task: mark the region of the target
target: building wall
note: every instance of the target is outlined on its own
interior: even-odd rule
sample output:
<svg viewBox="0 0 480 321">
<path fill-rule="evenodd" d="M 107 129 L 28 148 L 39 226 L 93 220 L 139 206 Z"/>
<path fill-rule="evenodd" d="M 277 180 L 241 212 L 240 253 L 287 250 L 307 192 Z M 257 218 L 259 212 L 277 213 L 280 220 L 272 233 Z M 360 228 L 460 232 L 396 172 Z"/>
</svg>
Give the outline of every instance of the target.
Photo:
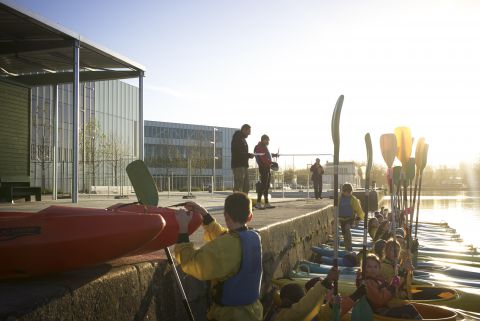
<svg viewBox="0 0 480 321">
<path fill-rule="evenodd" d="M 79 123 L 79 192 L 89 192 L 92 185 L 130 185 L 124 170 L 127 163 L 138 155 L 138 134 L 136 130 L 138 123 L 138 88 L 116 80 L 114 81 L 90 82 L 80 83 L 79 106 L 80 110 Z M 50 86 L 32 87 L 31 110 L 30 168 L 32 185 L 41 186 L 44 192 L 51 192 L 53 185 L 54 98 L 54 87 Z M 71 187 L 73 153 L 72 149 L 73 121 L 72 88 L 71 84 L 58 85 L 58 134 L 57 157 L 57 186 L 59 193 L 70 193 Z"/>
<path fill-rule="evenodd" d="M 28 161 L 29 145 L 29 90 L 24 87 L 14 85 L 0 81 L 0 104 L 1 108 L 0 127 L 0 178 L 5 175 L 12 176 L 27 176 L 29 173 L 29 165 Z"/>
<path fill-rule="evenodd" d="M 352 184 L 353 188 L 360 188 L 361 178 L 358 174 L 358 165 L 354 162 L 339 162 L 338 182 L 340 186 L 347 182 Z M 324 166 L 325 172 L 323 178 L 323 185 L 330 185 L 330 188 L 333 188 L 334 168 L 333 162 L 327 162 Z"/>
<path fill-rule="evenodd" d="M 215 155 L 217 159 L 215 163 L 215 189 L 230 189 L 233 185 L 233 179 L 231 169 L 231 141 L 233 134 L 237 129 L 232 128 L 151 121 L 145 121 L 145 160 L 156 181 L 159 190 L 168 190 L 170 184 L 170 189 L 188 189 L 189 181 L 189 167 L 192 180 L 191 185 L 193 189 L 205 189 L 210 185 L 213 172 L 213 144 L 214 128 L 216 128 L 215 135 Z"/>
</svg>

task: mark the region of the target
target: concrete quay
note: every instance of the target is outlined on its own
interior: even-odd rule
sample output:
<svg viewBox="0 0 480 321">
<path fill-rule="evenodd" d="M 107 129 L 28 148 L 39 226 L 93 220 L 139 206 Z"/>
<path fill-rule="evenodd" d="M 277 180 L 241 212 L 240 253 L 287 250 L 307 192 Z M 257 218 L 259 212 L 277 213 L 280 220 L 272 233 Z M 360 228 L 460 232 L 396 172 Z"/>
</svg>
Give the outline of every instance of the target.
<svg viewBox="0 0 480 321">
<path fill-rule="evenodd" d="M 13 321 L 71 320 L 188 320 L 184 310 L 181 297 L 172 272 L 162 250 L 146 255 L 125 257 L 90 268 L 44 277 L 0 281 L 0 320 Z M 277 207 L 273 209 L 254 211 L 254 218 L 250 226 L 259 230 L 262 237 L 263 259 L 264 271 L 262 289 L 262 300 L 266 311 L 272 302 L 272 291 L 270 279 L 283 276 L 291 269 L 298 259 L 309 259 L 312 254 L 310 248 L 326 241 L 333 228 L 333 199 L 319 199 L 274 198 L 270 201 Z M 207 284 L 187 276 L 179 269 L 182 281 L 196 320 L 205 320 L 206 310 L 208 305 Z M 223 224 L 223 202 L 228 192 L 211 194 L 197 192 L 195 201 L 207 208 L 216 220 Z M 72 205 L 68 200 L 53 201 L 45 200 L 40 202 L 19 202 L 12 204 L 0 203 L 0 212 L 11 211 L 37 211 L 53 204 Z M 125 203 L 137 201 L 135 196 L 119 200 L 97 196 L 82 196 L 77 206 L 85 207 L 104 208 L 119 202 Z M 185 193 L 172 193 L 168 196 L 162 192 L 158 206 L 166 206 L 185 201 L 182 197 Z M 200 247 L 202 241 L 202 227 L 191 236 L 192 241 Z"/>
</svg>

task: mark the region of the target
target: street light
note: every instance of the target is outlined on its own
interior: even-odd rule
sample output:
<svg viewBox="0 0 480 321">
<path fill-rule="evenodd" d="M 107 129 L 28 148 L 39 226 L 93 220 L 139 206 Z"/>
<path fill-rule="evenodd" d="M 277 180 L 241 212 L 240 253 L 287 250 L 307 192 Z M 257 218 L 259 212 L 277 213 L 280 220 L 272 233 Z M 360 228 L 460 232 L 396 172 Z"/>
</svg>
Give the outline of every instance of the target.
<svg viewBox="0 0 480 321">
<path fill-rule="evenodd" d="M 216 160 L 216 131 L 218 131 L 218 129 L 214 127 L 213 130 L 213 142 L 211 142 L 213 145 L 213 162 L 212 175 L 211 189 L 212 197 L 215 189 L 215 180 Z"/>
</svg>

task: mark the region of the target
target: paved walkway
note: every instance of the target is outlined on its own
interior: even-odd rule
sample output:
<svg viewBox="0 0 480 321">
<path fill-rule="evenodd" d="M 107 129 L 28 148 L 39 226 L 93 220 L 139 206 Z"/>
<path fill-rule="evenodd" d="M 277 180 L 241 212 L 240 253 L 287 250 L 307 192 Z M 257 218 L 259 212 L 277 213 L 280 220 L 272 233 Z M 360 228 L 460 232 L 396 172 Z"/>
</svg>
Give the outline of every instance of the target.
<svg viewBox="0 0 480 321">
<path fill-rule="evenodd" d="M 297 198 L 298 193 L 288 193 L 274 192 L 270 202 L 277 207 L 273 209 L 261 210 L 254 210 L 254 220 L 248 225 L 254 228 L 259 228 L 282 221 L 306 214 L 327 206 L 333 204 L 333 200 L 326 198 L 319 200 L 308 198 Z M 123 199 L 116 199 L 112 196 L 92 195 L 86 195 L 80 194 L 78 204 L 72 204 L 70 199 L 64 199 L 52 200 L 50 195 L 43 195 L 41 202 L 26 202 L 22 200 L 17 200 L 15 204 L 5 203 L 0 203 L 0 212 L 15 211 L 35 212 L 52 205 L 73 206 L 91 208 L 105 208 L 117 203 L 129 203 L 137 201 L 136 195 L 132 194 Z M 205 207 L 217 221 L 224 225 L 223 208 L 225 198 L 232 192 L 216 192 L 212 194 L 207 192 L 194 192 L 195 199 L 190 199 Z M 173 192 L 171 193 L 163 192 L 159 194 L 159 206 L 168 207 L 178 203 L 187 201 L 182 197 L 188 194 L 185 192 Z M 190 238 L 197 245 L 202 245 L 203 228 L 199 228 Z M 256 197 L 252 193 L 250 197 Z M 283 198 L 280 196 L 291 196 Z"/>
</svg>

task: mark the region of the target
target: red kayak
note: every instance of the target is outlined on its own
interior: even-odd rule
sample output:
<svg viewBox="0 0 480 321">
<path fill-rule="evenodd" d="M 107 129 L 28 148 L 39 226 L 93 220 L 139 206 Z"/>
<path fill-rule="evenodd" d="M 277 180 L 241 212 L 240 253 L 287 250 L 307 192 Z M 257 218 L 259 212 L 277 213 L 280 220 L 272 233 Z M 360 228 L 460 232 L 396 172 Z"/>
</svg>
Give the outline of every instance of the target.
<svg viewBox="0 0 480 321">
<path fill-rule="evenodd" d="M 139 205 L 141 204 L 116 204 L 106 209 L 118 213 L 136 213 L 140 214 L 149 213 L 161 214 L 165 220 L 167 228 L 153 240 L 141 248 L 134 252 L 134 254 L 141 254 L 156 251 L 175 244 L 178 237 L 179 226 L 175 218 L 176 209 Z M 194 212 L 192 218 L 189 224 L 189 235 L 196 231 L 199 228 L 203 221 L 201 214 Z"/>
<path fill-rule="evenodd" d="M 127 212 L 117 213 L 102 209 L 80 208 L 61 206 L 52 206 L 36 213 L 8 212 L 0 213 L 0 278 L 7 278 L 33 276 L 72 270 L 105 262 L 132 253 L 156 238 L 166 225 L 165 221 L 161 215 L 155 214 L 141 215 Z"/>
</svg>

